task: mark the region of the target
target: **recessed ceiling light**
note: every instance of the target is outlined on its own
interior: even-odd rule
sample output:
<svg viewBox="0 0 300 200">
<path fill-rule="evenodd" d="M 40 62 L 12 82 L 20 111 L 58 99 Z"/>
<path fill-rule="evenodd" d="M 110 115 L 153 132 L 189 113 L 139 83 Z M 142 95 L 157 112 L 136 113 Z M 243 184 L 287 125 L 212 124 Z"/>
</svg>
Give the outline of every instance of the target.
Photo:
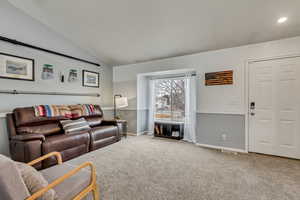
<svg viewBox="0 0 300 200">
<path fill-rule="evenodd" d="M 280 24 L 286 22 L 288 18 L 286 17 L 282 17 L 280 18 L 279 18 L 277 22 Z"/>
</svg>

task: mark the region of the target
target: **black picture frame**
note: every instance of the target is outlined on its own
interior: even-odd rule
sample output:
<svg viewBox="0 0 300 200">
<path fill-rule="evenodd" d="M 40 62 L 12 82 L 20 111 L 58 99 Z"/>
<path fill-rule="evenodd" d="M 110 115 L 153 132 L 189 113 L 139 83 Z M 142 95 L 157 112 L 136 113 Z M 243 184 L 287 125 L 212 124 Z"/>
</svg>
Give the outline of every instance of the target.
<svg viewBox="0 0 300 200">
<path fill-rule="evenodd" d="M 100 86 L 100 74 L 101 73 L 92 71 L 86 70 L 82 70 L 82 86 L 84 87 L 99 88 Z M 97 78 L 98 82 L 96 86 L 87 85 L 86 82 L 85 77 L 85 73 L 89 73 L 96 74 L 94 75 L 98 77 Z"/>
<path fill-rule="evenodd" d="M 30 58 L 23 57 L 14 55 L 1 52 L 0 51 L 0 55 L 1 55 L 14 58 L 22 59 L 27 61 L 31 61 L 32 63 L 31 68 L 32 66 L 31 72 L 32 70 L 32 77 L 29 79 L 24 78 L 10 77 L 4 76 L 0 74 L 0 78 L 3 79 L 19 80 L 26 81 L 35 81 L 35 60 Z"/>
</svg>

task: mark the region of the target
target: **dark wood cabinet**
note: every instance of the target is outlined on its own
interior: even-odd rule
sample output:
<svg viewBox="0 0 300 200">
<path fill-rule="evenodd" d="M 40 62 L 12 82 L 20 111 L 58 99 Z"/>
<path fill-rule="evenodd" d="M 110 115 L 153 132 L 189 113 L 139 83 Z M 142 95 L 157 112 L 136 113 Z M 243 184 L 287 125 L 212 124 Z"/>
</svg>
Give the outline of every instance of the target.
<svg viewBox="0 0 300 200">
<path fill-rule="evenodd" d="M 184 123 L 182 122 L 171 122 L 156 121 L 154 124 L 154 136 L 157 137 L 161 137 L 175 139 L 179 140 L 183 139 L 184 133 Z"/>
</svg>

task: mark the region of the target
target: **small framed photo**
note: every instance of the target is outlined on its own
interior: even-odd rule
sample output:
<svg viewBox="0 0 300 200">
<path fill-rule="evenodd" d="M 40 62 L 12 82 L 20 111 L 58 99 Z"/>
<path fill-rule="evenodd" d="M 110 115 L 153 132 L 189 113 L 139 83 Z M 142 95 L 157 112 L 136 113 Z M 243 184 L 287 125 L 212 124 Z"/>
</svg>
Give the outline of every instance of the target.
<svg viewBox="0 0 300 200">
<path fill-rule="evenodd" d="M 100 76 L 98 72 L 94 72 L 85 70 L 84 69 L 82 73 L 83 79 L 83 86 L 86 87 L 92 87 L 99 88 L 100 84 Z"/>
<path fill-rule="evenodd" d="M 13 79 L 19 80 L 34 81 L 34 60 L 32 59 L 21 57 L 3 53 L 0 52 L 0 78 Z"/>
</svg>

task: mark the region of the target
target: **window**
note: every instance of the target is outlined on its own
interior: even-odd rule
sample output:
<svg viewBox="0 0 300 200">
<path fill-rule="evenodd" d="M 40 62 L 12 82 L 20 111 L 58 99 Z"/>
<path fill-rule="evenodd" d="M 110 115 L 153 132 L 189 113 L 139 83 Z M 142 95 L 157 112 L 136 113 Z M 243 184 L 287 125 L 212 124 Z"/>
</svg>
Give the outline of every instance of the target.
<svg viewBox="0 0 300 200">
<path fill-rule="evenodd" d="M 163 79 L 155 80 L 155 120 L 178 121 L 184 121 L 185 113 L 185 81 L 186 80 L 177 78 L 178 79 Z"/>
</svg>

